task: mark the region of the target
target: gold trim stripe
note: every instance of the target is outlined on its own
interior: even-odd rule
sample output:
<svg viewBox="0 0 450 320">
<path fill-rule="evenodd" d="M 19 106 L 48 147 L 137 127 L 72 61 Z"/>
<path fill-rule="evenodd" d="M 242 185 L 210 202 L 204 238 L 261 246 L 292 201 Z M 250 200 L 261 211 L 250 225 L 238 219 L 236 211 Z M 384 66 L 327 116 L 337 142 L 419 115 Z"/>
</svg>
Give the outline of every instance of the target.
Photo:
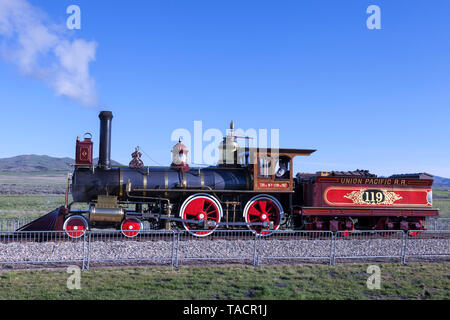
<svg viewBox="0 0 450 320">
<path fill-rule="evenodd" d="M 165 172 L 165 177 L 164 175 L 165 183 L 165 189 L 168 189 L 168 172 Z"/>
<path fill-rule="evenodd" d="M 147 175 L 144 174 L 143 177 L 143 185 L 144 189 L 147 189 Z M 146 192 L 145 190 L 143 193 L 143 194 L 145 197 L 147 193 Z"/>
<path fill-rule="evenodd" d="M 187 188 L 187 184 L 186 175 L 184 171 L 185 170 L 180 171 L 182 172 L 182 184 L 183 188 Z"/>
<path fill-rule="evenodd" d="M 201 187 L 204 187 L 204 177 L 201 171 L 199 170 L 200 177 L 201 183 Z"/>
<path fill-rule="evenodd" d="M 119 168 L 119 188 L 120 186 L 119 196 L 122 197 L 123 195 L 123 173 L 121 168 Z"/>
</svg>

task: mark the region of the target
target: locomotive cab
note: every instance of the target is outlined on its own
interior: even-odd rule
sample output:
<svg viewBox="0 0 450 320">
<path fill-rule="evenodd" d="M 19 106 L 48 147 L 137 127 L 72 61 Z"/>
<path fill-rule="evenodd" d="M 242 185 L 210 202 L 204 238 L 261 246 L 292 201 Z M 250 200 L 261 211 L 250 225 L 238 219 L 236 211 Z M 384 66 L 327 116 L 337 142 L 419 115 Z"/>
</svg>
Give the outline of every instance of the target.
<svg viewBox="0 0 450 320">
<path fill-rule="evenodd" d="M 282 191 L 293 192 L 294 188 L 293 173 L 293 159 L 297 156 L 308 156 L 317 150 L 303 149 L 272 149 L 250 148 L 249 150 L 250 158 L 253 159 L 253 190 L 258 191 Z"/>
</svg>

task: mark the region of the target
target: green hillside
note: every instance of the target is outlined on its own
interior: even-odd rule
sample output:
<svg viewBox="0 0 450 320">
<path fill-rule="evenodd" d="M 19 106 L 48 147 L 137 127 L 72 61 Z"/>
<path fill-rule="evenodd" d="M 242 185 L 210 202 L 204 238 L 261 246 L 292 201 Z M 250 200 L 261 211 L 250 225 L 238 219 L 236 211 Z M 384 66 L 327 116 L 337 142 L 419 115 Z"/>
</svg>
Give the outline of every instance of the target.
<svg viewBox="0 0 450 320">
<path fill-rule="evenodd" d="M 68 157 L 64 158 L 57 158 L 44 155 L 23 155 L 19 156 L 0 159 L 0 172 L 51 172 L 66 171 L 71 170 L 70 164 L 74 162 L 74 160 Z"/>
<path fill-rule="evenodd" d="M 62 158 L 58 158 L 44 155 L 21 155 L 16 157 L 4 158 L 0 159 L 0 172 L 11 172 L 18 173 L 23 172 L 30 173 L 34 172 L 37 173 L 62 172 L 66 172 L 74 169 L 69 165 L 76 161 L 72 158 L 66 157 Z M 121 165 L 117 161 L 112 161 L 112 165 Z M 94 159 L 94 163 L 97 163 L 98 158 Z"/>
</svg>

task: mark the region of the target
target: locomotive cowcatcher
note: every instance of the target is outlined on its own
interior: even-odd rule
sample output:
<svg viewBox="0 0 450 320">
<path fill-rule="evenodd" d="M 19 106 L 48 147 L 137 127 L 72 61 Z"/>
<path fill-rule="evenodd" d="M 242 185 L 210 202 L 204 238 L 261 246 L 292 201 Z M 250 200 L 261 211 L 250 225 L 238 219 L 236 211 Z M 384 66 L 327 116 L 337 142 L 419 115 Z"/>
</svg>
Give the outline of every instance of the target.
<svg viewBox="0 0 450 320">
<path fill-rule="evenodd" d="M 170 167 L 143 166 L 138 147 L 132 155 L 133 159 L 128 166 L 115 166 L 111 164 L 111 133 L 113 114 L 104 110 L 100 115 L 100 139 L 98 164 L 94 164 L 92 155 L 93 143 L 90 136 L 81 141 L 77 138 L 76 157 L 72 176 L 71 190 L 73 201 L 37 221 L 26 226 L 20 230 L 34 230 L 52 227 L 57 230 L 65 230 L 70 237 L 81 237 L 89 228 L 113 228 L 121 230 L 125 237 L 135 237 L 143 228 L 143 222 L 147 222 L 150 229 L 183 228 L 195 236 L 202 237 L 208 236 L 218 228 L 248 228 L 257 235 L 266 236 L 279 229 L 331 230 L 419 230 L 424 229 L 425 217 L 438 216 L 439 210 L 432 207 L 432 176 L 424 173 L 378 177 L 366 171 L 359 170 L 351 172 L 325 172 L 293 175 L 293 159 L 297 156 L 309 156 L 317 150 L 295 149 L 263 149 L 238 146 L 233 124 L 219 148 L 221 156 L 217 166 L 190 168 L 187 162 L 187 149 L 181 141 L 172 149 L 172 163 Z M 72 210 L 76 203 L 88 204 L 89 210 Z"/>
</svg>

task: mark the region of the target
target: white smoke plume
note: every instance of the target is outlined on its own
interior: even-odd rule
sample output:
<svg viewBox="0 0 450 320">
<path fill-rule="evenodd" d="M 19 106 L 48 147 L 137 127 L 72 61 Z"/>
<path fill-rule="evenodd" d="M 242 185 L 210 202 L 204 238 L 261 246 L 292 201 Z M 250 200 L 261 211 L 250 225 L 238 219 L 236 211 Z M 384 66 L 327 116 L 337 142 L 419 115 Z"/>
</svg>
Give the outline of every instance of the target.
<svg viewBox="0 0 450 320">
<path fill-rule="evenodd" d="M 0 0 L 0 50 L 2 58 L 18 66 L 23 74 L 43 80 L 59 95 L 71 98 L 86 106 L 97 106 L 97 96 L 94 80 L 89 73 L 89 63 L 95 60 L 97 45 L 96 41 L 88 41 L 81 39 L 74 39 L 65 25 L 57 25 L 50 20 L 46 13 L 31 4 L 26 0 Z"/>
</svg>

